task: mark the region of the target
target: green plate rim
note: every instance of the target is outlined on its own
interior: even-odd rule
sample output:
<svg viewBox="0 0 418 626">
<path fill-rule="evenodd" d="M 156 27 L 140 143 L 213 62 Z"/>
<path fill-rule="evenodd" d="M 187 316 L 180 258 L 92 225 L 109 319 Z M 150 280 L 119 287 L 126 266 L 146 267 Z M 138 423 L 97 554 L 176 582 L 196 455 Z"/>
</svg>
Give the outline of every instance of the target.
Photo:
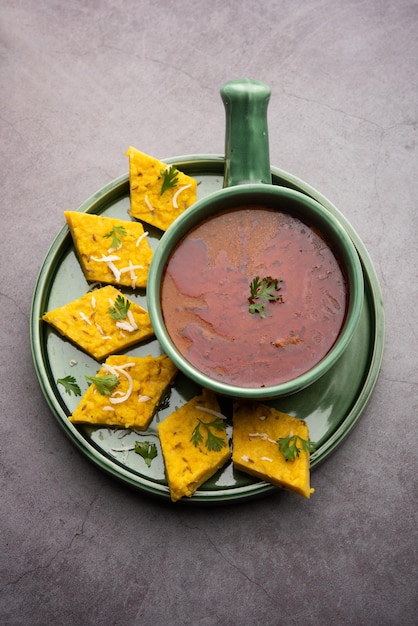
<svg viewBox="0 0 418 626">
<path fill-rule="evenodd" d="M 271 167 L 273 183 L 299 190 L 317 200 L 339 220 L 352 239 L 357 249 L 363 266 L 365 283 L 373 324 L 371 334 L 374 340 L 369 355 L 369 368 L 363 384 L 354 404 L 340 425 L 323 445 L 311 456 L 311 469 L 315 468 L 333 453 L 349 434 L 357 422 L 368 402 L 376 384 L 383 359 L 385 328 L 385 320 L 382 293 L 379 281 L 369 253 L 357 233 L 341 212 L 323 195 L 314 188 L 297 177 L 282 169 Z M 68 419 L 67 412 L 53 391 L 48 379 L 43 347 L 40 338 L 41 322 L 39 312 L 43 310 L 42 302 L 45 295 L 41 288 L 48 276 L 56 271 L 47 261 L 54 257 L 69 236 L 68 226 L 64 225 L 51 244 L 43 261 L 35 283 L 30 315 L 30 337 L 32 356 L 36 372 L 41 389 L 49 407 L 66 434 L 84 455 L 103 471 L 129 486 L 165 500 L 170 500 L 168 487 L 127 470 L 120 464 L 103 455 Z M 278 489 L 265 481 L 259 481 L 253 484 L 228 489 L 223 487 L 218 490 L 199 490 L 190 498 L 181 500 L 182 503 L 205 504 L 224 504 L 256 498 Z M 224 155 L 199 154 L 173 157 L 160 160 L 170 164 L 175 164 L 179 169 L 186 168 L 188 174 L 193 175 L 194 168 L 200 172 L 205 168 L 212 174 L 223 177 L 224 165 Z M 129 175 L 125 174 L 109 182 L 88 198 L 78 207 L 77 211 L 94 213 L 98 204 L 103 211 L 103 196 L 110 204 L 117 198 L 129 192 Z"/>
</svg>

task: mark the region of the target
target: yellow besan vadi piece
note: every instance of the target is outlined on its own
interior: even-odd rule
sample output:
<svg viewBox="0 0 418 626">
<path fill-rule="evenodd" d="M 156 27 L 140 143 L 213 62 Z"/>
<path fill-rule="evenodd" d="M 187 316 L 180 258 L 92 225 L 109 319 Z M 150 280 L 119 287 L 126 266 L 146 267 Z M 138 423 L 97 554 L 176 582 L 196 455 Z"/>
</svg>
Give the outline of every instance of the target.
<svg viewBox="0 0 418 626">
<path fill-rule="evenodd" d="M 113 286 L 109 285 L 102 288 L 88 292 L 79 298 L 65 305 L 52 310 L 44 314 L 42 319 L 94 358 L 99 361 L 113 353 L 122 351 L 131 346 L 152 337 L 154 333 L 148 312 L 138 304 L 128 298 Z"/>
<path fill-rule="evenodd" d="M 149 355 L 144 357 L 134 357 L 126 355 L 114 355 L 109 357 L 98 372 L 97 377 L 113 375 L 119 384 L 107 395 L 100 392 L 100 385 L 94 382 L 88 387 L 79 404 L 69 419 L 73 423 L 101 425 L 142 430 L 147 428 L 165 392 L 173 383 L 177 372 L 177 368 L 167 355 L 155 357 Z"/>
<path fill-rule="evenodd" d="M 197 183 L 195 179 L 179 171 L 173 167 L 130 146 L 126 154 L 129 158 L 129 172 L 131 215 L 136 218 L 144 221 L 164 231 L 170 226 L 175 219 L 195 202 L 197 197 Z M 172 174 L 172 183 L 167 189 L 163 189 L 164 177 Z"/>
<path fill-rule="evenodd" d="M 222 418 L 217 400 L 214 394 L 207 390 L 203 390 L 202 395 L 195 397 L 174 412 L 158 425 L 158 432 L 162 449 L 169 488 L 172 501 L 177 501 L 185 496 L 189 497 L 206 481 L 230 459 L 230 450 L 225 427 L 209 427 L 212 432 L 219 440 L 217 449 L 210 449 L 214 447 L 208 442 L 208 431 L 205 424 L 215 421 L 222 422 Z M 198 427 L 200 435 L 195 432 Z"/>
<path fill-rule="evenodd" d="M 299 455 L 293 460 L 286 460 L 277 443 L 278 439 L 296 435 L 307 441 L 309 440 L 308 426 L 304 421 L 283 413 L 272 407 L 249 401 L 235 401 L 233 412 L 233 445 L 232 460 L 235 468 L 244 472 L 308 498 L 315 491 L 310 486 L 310 479 L 309 452 L 296 442 L 300 450 Z"/>
<path fill-rule="evenodd" d="M 150 263 L 152 258 L 152 251 L 142 224 L 138 222 L 73 211 L 65 211 L 64 213 L 84 275 L 89 282 L 95 282 L 135 288 L 142 288 L 146 287 Z"/>
</svg>

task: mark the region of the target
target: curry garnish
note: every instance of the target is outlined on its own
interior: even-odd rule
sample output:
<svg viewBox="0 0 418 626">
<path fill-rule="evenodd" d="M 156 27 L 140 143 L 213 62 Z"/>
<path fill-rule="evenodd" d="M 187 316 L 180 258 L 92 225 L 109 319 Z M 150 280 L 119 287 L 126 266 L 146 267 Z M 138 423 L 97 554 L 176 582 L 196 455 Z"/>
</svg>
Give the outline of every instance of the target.
<svg viewBox="0 0 418 626">
<path fill-rule="evenodd" d="M 274 279 L 269 276 L 262 279 L 257 275 L 250 284 L 250 297 L 248 298 L 250 315 L 251 314 L 259 313 L 260 317 L 266 318 L 264 308 L 267 301 L 276 302 L 283 302 L 283 296 L 279 292 L 281 288 L 278 283 L 282 282 L 278 279 Z"/>
<path fill-rule="evenodd" d="M 205 422 L 198 418 L 197 417 L 198 423 L 194 429 L 192 434 L 191 441 L 196 448 L 204 439 L 202 432 L 201 431 L 201 427 L 206 430 L 207 436 L 205 443 L 206 446 L 209 451 L 220 451 L 226 444 L 223 437 L 218 437 L 211 429 L 225 432 L 226 426 L 223 420 L 217 417 L 215 419 L 209 422 Z"/>
<path fill-rule="evenodd" d="M 85 377 L 88 382 L 95 384 L 98 390 L 101 395 L 110 396 L 112 392 L 119 384 L 118 377 L 114 374 L 107 374 L 100 376 L 87 376 Z"/>
<path fill-rule="evenodd" d="M 126 230 L 124 226 L 113 226 L 113 228 L 107 233 L 102 236 L 105 238 L 111 238 L 112 236 L 111 248 L 116 249 L 120 247 L 122 243 L 121 238 L 127 235 Z"/>
<path fill-rule="evenodd" d="M 65 391 L 65 392 L 69 394 L 74 393 L 75 396 L 79 396 L 81 395 L 81 391 L 79 386 L 76 381 L 76 379 L 72 376 L 65 376 L 67 377 L 57 379 L 57 383 L 62 385 L 64 387 Z"/>
<path fill-rule="evenodd" d="M 135 441 L 135 445 L 134 452 L 142 456 L 148 468 L 149 466 L 150 468 L 152 460 L 158 455 L 157 445 L 148 441 L 139 442 L 141 441 Z"/>
<path fill-rule="evenodd" d="M 122 295 L 118 295 L 115 301 L 115 306 L 108 309 L 108 311 L 112 318 L 116 320 L 121 320 L 126 318 L 129 309 L 131 304 L 130 300 L 124 299 Z"/>
<path fill-rule="evenodd" d="M 315 450 L 315 445 L 312 441 L 303 439 L 303 438 L 297 435 L 290 435 L 292 436 L 279 438 L 277 441 L 278 447 L 280 451 L 283 454 L 286 461 L 293 461 L 294 459 L 299 457 L 301 449 L 310 453 Z M 299 440 L 301 447 L 297 446 Z"/>
<path fill-rule="evenodd" d="M 163 176 L 162 188 L 161 186 L 160 196 L 162 196 L 165 191 L 171 188 L 174 188 L 178 183 L 178 177 L 179 173 L 175 166 L 171 165 L 171 166 L 164 170 L 159 173 Z"/>
</svg>

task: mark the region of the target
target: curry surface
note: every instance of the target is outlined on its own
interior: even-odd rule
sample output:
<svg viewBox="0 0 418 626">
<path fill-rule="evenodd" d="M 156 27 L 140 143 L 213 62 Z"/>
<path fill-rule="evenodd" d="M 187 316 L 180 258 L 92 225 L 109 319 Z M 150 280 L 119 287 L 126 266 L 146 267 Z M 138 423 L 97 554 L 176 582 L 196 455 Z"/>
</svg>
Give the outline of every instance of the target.
<svg viewBox="0 0 418 626">
<path fill-rule="evenodd" d="M 315 230 L 292 215 L 262 207 L 242 207 L 215 215 L 194 228 L 178 245 L 169 259 L 162 284 L 161 299 L 164 321 L 175 345 L 191 364 L 212 378 L 241 387 L 256 387 L 276 385 L 293 379 L 309 370 L 327 354 L 337 339 L 346 315 L 347 289 L 343 273 L 336 258 L 328 245 Z M 281 299 L 274 302 L 257 301 L 265 304 L 263 317 L 258 313 L 251 314 L 249 310 L 250 284 L 255 277 L 279 279 Z"/>
</svg>

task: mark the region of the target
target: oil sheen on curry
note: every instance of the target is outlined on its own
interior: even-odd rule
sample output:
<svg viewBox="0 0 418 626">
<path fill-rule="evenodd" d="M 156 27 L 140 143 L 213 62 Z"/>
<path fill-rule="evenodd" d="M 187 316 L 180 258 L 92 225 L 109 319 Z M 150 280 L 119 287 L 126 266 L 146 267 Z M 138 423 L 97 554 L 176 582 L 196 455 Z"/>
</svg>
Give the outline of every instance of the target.
<svg viewBox="0 0 418 626">
<path fill-rule="evenodd" d="M 328 352 L 336 341 L 345 319 L 347 302 L 347 285 L 339 263 L 328 245 L 314 229 L 289 214 L 271 209 L 253 206 L 229 210 L 211 217 L 197 226 L 180 241 L 167 263 L 162 285 L 161 300 L 163 314 L 168 333 L 177 348 L 193 366 L 211 378 L 240 387 L 254 387 L 271 386 L 292 380 L 315 366 Z M 256 286 L 253 280 L 258 278 L 259 290 L 252 294 L 251 286 Z M 272 301 L 261 296 L 272 295 Z"/>
</svg>

